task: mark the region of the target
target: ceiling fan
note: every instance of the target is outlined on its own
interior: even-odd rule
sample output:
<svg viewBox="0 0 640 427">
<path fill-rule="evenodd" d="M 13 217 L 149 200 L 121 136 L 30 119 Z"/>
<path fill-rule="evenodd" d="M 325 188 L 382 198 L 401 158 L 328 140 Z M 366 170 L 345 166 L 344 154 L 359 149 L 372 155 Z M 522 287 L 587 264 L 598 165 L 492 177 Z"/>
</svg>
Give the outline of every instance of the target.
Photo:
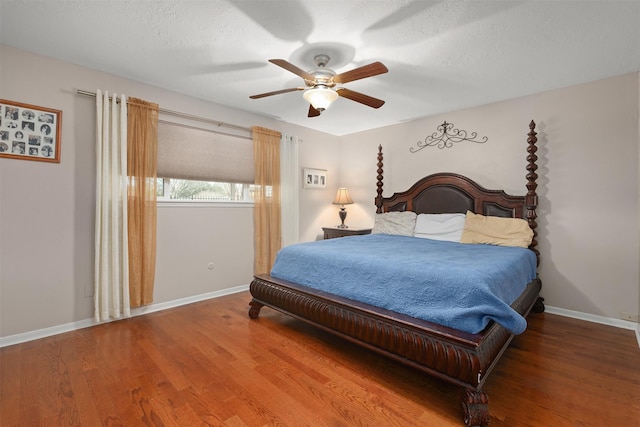
<svg viewBox="0 0 640 427">
<path fill-rule="evenodd" d="M 320 54 L 313 57 L 318 68 L 307 72 L 283 59 L 272 59 L 268 61 L 303 78 L 305 83 L 305 87 L 298 87 L 279 90 L 250 96 L 251 100 L 295 91 L 304 91 L 303 96 L 310 104 L 308 117 L 317 117 L 334 101 L 340 96 L 376 109 L 381 107 L 385 101 L 342 87 L 336 87 L 338 85 L 388 72 L 388 68 L 379 61 L 338 74 L 325 66 L 331 58 L 325 54 Z"/>
</svg>

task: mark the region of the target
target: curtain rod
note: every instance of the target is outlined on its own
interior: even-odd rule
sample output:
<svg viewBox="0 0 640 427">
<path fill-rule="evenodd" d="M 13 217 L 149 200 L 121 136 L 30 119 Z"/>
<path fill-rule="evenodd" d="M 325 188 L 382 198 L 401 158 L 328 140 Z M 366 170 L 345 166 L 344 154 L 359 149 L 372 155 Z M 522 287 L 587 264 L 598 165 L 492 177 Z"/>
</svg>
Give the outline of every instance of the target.
<svg viewBox="0 0 640 427">
<path fill-rule="evenodd" d="M 163 120 L 159 118 L 158 123 L 190 129 L 197 130 L 205 132 L 217 134 L 243 139 L 252 140 L 253 137 L 240 135 L 208 129 L 190 125 Z"/>
<path fill-rule="evenodd" d="M 252 129 L 240 126 L 226 123 L 202 117 L 184 113 L 165 109 L 159 107 L 159 112 L 165 114 L 171 115 L 177 117 L 193 120 L 216 125 L 222 127 L 226 127 L 244 131 L 251 133 Z M 94 97 L 95 99 L 97 93 L 78 89 L 75 92 L 79 95 Z"/>
</svg>

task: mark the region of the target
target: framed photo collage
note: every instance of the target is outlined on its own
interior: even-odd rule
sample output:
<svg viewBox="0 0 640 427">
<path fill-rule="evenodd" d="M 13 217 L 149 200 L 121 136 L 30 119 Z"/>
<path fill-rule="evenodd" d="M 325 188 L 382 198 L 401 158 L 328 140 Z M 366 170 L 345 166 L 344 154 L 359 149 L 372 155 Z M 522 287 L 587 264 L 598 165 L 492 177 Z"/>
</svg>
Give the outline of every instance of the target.
<svg viewBox="0 0 640 427">
<path fill-rule="evenodd" d="M 62 111 L 0 99 L 0 157 L 60 163 L 60 146 Z"/>
</svg>

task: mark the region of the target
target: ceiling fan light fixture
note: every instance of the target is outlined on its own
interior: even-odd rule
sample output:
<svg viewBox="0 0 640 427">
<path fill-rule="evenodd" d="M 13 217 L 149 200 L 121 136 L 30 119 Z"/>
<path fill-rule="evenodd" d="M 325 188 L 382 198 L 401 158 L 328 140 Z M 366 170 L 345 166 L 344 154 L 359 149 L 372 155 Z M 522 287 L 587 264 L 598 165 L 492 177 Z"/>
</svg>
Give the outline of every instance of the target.
<svg viewBox="0 0 640 427">
<path fill-rule="evenodd" d="M 302 78 L 306 87 L 294 87 L 250 96 L 251 99 L 258 99 L 270 96 L 297 91 L 303 91 L 303 98 L 310 104 L 307 117 L 317 117 L 339 97 L 354 101 L 372 108 L 380 108 L 385 102 L 379 99 L 342 87 L 335 86 L 389 72 L 387 67 L 379 61 L 338 74 L 334 71 L 326 67 L 330 57 L 325 54 L 315 55 L 315 61 L 318 68 L 310 71 L 306 71 L 283 59 L 269 59 L 270 62 Z"/>
<path fill-rule="evenodd" d="M 328 108 L 331 103 L 336 100 L 339 96 L 337 92 L 329 88 L 323 87 L 316 87 L 311 89 L 306 90 L 303 94 L 303 98 L 312 105 L 315 109 L 319 111 L 323 111 Z"/>
</svg>

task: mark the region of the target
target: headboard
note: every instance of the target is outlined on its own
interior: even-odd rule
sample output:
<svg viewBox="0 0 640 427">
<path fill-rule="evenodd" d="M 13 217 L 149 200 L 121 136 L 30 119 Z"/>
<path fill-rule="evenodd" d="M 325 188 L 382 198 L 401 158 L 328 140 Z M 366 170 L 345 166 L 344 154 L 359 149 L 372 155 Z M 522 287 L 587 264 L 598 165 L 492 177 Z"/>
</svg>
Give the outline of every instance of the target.
<svg viewBox="0 0 640 427">
<path fill-rule="evenodd" d="M 396 211 L 413 211 L 417 213 L 466 213 L 467 210 L 485 215 L 505 217 L 525 218 L 525 196 L 510 196 L 501 190 L 487 190 L 480 186 L 472 180 L 464 176 L 451 173 L 437 173 L 423 178 L 414 184 L 409 190 L 394 194 L 390 197 L 382 199 L 382 208 L 383 212 Z"/>
<path fill-rule="evenodd" d="M 451 173 L 438 173 L 427 176 L 419 180 L 406 191 L 395 193 L 389 197 L 383 197 L 383 161 L 382 146 L 378 146 L 377 181 L 376 213 L 396 211 L 413 211 L 417 213 L 464 213 L 468 210 L 475 213 L 490 216 L 509 217 L 526 219 L 534 233 L 530 249 L 535 252 L 539 263 L 539 252 L 536 247 L 538 243 L 536 238 L 537 218 L 536 210 L 538 202 L 536 190 L 537 186 L 537 155 L 535 124 L 533 120 L 529 124 L 529 131 L 527 140 L 526 195 L 522 196 L 509 195 L 502 190 L 487 190 L 472 180 L 462 175 Z"/>
</svg>

